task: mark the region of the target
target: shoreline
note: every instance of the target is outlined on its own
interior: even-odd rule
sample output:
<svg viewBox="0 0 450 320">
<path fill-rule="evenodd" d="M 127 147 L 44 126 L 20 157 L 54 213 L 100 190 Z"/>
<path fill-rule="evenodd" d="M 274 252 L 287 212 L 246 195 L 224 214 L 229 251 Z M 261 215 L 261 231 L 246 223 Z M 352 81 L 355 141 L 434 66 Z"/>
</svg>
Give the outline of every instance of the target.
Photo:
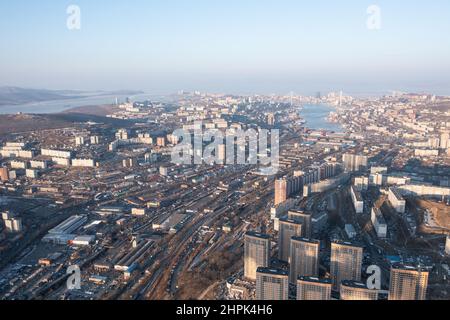
<svg viewBox="0 0 450 320">
<path fill-rule="evenodd" d="M 306 111 L 307 107 L 324 107 L 331 110 L 335 110 L 336 108 L 327 104 L 304 104 L 298 112 L 301 117 L 304 121 L 304 126 L 311 130 L 322 130 L 339 133 L 345 133 L 345 131 L 341 124 L 333 122 L 328 121 L 328 117 L 329 117 L 332 111 L 327 110 L 322 112 L 313 112 L 309 113 Z M 317 114 L 321 114 L 317 116 L 313 116 Z"/>
</svg>

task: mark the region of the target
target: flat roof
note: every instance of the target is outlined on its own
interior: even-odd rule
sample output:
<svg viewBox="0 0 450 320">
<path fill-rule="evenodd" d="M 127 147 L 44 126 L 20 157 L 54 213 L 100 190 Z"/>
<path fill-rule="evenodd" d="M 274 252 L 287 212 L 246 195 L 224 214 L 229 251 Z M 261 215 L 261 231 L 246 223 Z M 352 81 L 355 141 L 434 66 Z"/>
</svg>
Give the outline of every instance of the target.
<svg viewBox="0 0 450 320">
<path fill-rule="evenodd" d="M 402 196 L 397 188 L 390 188 L 390 190 L 397 199 L 398 200 L 404 200 L 403 196 Z"/>
<path fill-rule="evenodd" d="M 286 223 L 288 223 L 297 225 L 301 225 L 303 224 L 293 219 L 286 218 L 282 218 L 278 221 L 281 223 L 281 222 Z"/>
<path fill-rule="evenodd" d="M 373 207 L 372 209 L 377 219 L 379 224 L 384 224 L 384 225 L 386 224 L 386 220 L 385 220 L 384 216 L 379 208 Z"/>
<path fill-rule="evenodd" d="M 288 213 L 299 214 L 306 214 L 306 212 L 302 210 L 296 209 L 295 209 L 288 210 Z"/>
<path fill-rule="evenodd" d="M 254 237 L 264 239 L 270 239 L 270 235 L 260 233 L 251 231 L 245 233 L 246 236 Z"/>
<path fill-rule="evenodd" d="M 298 279 L 298 281 L 311 282 L 311 283 L 326 284 L 330 284 L 330 286 L 332 282 L 331 279 L 321 279 L 317 277 L 301 276 L 299 276 Z"/>
<path fill-rule="evenodd" d="M 270 268 L 260 267 L 257 269 L 257 273 L 261 273 L 274 275 L 281 276 L 288 276 L 288 272 L 284 270 L 276 268 Z"/>
<path fill-rule="evenodd" d="M 359 248 L 363 248 L 362 246 L 355 243 L 354 243 L 340 240 L 336 240 L 331 243 L 333 244 L 339 245 L 352 247 Z"/>
<path fill-rule="evenodd" d="M 302 211 L 293 210 L 289 210 L 288 213 L 288 215 L 295 215 L 308 217 L 313 215 L 312 214 L 308 212 Z"/>
<path fill-rule="evenodd" d="M 344 286 L 359 289 L 365 289 L 370 290 L 367 287 L 367 285 L 359 281 L 349 280 L 344 280 L 340 283 Z"/>
<path fill-rule="evenodd" d="M 410 264 L 400 263 L 396 263 L 392 265 L 392 269 L 399 270 L 409 271 L 422 272 L 428 272 L 425 268 L 421 268 L 417 266 Z"/>
<path fill-rule="evenodd" d="M 310 243 L 313 244 L 320 244 L 320 241 L 318 240 L 305 238 L 303 237 L 294 236 L 294 237 L 290 238 L 295 241 Z"/>
<path fill-rule="evenodd" d="M 352 187 L 351 185 L 352 191 L 357 201 L 363 201 L 363 199 L 361 193 L 355 188 L 356 187 L 352 185 Z"/>
</svg>

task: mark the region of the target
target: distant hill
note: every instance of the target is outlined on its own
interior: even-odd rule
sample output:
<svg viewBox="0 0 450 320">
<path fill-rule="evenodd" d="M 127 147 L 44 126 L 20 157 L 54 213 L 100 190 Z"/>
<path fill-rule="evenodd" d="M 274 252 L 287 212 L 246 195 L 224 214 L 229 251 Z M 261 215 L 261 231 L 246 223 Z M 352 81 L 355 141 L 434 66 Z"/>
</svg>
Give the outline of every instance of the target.
<svg viewBox="0 0 450 320">
<path fill-rule="evenodd" d="M 69 98 L 76 98 L 77 96 L 73 91 L 70 95 L 68 91 L 62 92 L 48 90 L 32 89 L 27 89 L 15 87 L 0 87 L 0 105 L 15 105 L 28 103 L 33 102 L 49 101 L 54 100 L 59 100 Z"/>
<path fill-rule="evenodd" d="M 36 114 L 32 115 L 26 114 L 4 115 L 0 115 L 0 135 L 15 133 L 30 132 L 28 131 L 64 128 L 72 127 L 77 123 L 82 123 L 90 121 L 92 122 L 109 124 L 120 127 L 125 127 L 134 123 L 136 121 L 115 119 L 91 114 L 71 113 L 60 113 L 58 114 L 44 114 L 40 115 Z"/>
<path fill-rule="evenodd" d="M 69 90 L 56 90 L 36 89 L 32 89 L 16 87 L 0 87 L 0 106 L 5 105 L 17 105 L 36 102 L 82 98 L 88 96 L 117 95 L 134 95 L 144 93 L 140 91 L 114 91 L 110 92 L 104 91 L 92 92 L 88 92 Z"/>
</svg>

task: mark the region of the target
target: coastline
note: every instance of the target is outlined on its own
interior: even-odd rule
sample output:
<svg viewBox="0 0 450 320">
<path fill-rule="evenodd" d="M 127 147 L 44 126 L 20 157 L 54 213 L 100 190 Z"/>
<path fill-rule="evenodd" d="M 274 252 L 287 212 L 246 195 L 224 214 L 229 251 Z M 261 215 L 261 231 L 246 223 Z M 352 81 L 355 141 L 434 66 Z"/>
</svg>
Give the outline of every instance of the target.
<svg viewBox="0 0 450 320">
<path fill-rule="evenodd" d="M 306 127 L 312 130 L 323 130 L 336 132 L 343 133 L 344 129 L 340 123 L 332 122 L 329 121 L 328 118 L 335 109 L 335 107 L 325 104 L 307 104 L 303 105 L 299 113 L 302 118 L 305 122 L 305 127 Z"/>
</svg>

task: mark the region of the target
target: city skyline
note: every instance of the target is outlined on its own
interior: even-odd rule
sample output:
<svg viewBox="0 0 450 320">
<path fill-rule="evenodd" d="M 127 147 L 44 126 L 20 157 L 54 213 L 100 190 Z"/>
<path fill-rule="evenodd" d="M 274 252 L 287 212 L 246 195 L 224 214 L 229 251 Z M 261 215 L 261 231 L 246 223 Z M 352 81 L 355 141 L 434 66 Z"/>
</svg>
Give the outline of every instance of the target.
<svg viewBox="0 0 450 320">
<path fill-rule="evenodd" d="M 237 96 L 191 93 L 179 93 L 172 102 L 141 101 L 73 108 L 61 113 L 45 114 L 1 114 L 0 160 L 0 299 L 115 300 L 316 300 L 440 300 L 449 297 L 450 226 L 448 218 L 450 199 L 450 98 L 431 95 L 399 94 L 372 99 L 358 98 L 336 93 L 320 96 Z M 192 162 L 202 149 L 212 151 L 210 137 L 214 137 L 216 160 Z M 276 160 L 275 171 L 268 171 L 263 150 Z M 226 134 L 227 144 L 215 139 Z M 221 161 L 227 155 L 226 165 Z"/>
<path fill-rule="evenodd" d="M 0 35 L 3 45 L 0 53 L 0 306 L 3 301 L 146 301 L 151 311 L 161 308 L 168 315 L 205 317 L 244 316 L 272 317 L 292 308 L 301 309 L 304 301 L 361 300 L 388 301 L 389 306 L 400 300 L 450 300 L 450 46 L 445 42 L 450 31 L 449 0 L 435 2 L 371 0 L 314 1 L 298 0 L 232 0 L 224 2 L 207 0 L 53 1 L 0 3 Z"/>
</svg>

